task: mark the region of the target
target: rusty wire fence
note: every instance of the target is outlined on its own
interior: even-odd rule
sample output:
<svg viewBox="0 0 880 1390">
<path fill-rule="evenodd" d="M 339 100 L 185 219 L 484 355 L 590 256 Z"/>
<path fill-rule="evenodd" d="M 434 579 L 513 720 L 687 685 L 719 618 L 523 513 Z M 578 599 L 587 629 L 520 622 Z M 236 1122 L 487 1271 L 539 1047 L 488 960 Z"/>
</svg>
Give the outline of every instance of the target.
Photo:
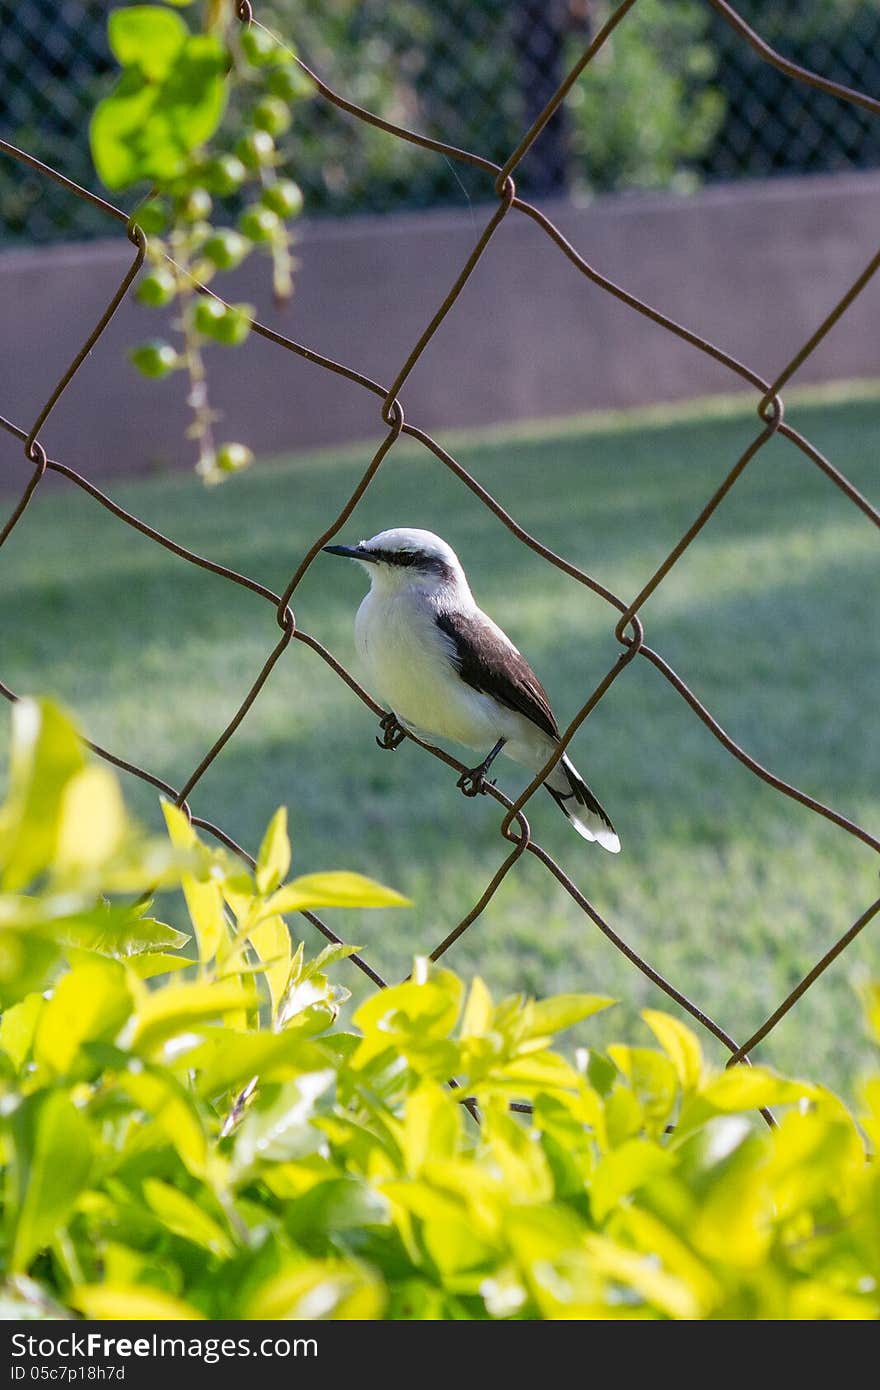
<svg viewBox="0 0 880 1390">
<path fill-rule="evenodd" d="M 879 528 L 880 513 L 820 451 L 785 420 L 782 390 L 880 269 L 880 250 L 799 350 L 770 382 L 712 342 L 671 319 L 592 267 L 540 210 L 518 196 L 513 174 L 565 97 L 639 0 L 622 0 L 503 165 L 385 121 L 339 95 L 307 68 L 323 100 L 397 138 L 471 165 L 491 180 L 498 203 L 450 290 L 388 387 L 256 321 L 251 330 L 287 351 L 361 386 L 376 397 L 385 434 L 363 475 L 340 512 L 309 548 L 281 593 L 186 548 L 135 517 L 61 460 L 49 458 L 38 437 L 49 415 L 116 312 L 145 261 L 146 237 L 120 210 L 19 149 L 0 140 L 0 150 L 124 226 L 136 252 L 123 281 L 29 428 L 0 416 L 0 426 L 21 441 L 32 472 L 0 535 L 0 547 L 20 520 L 48 471 L 65 477 L 119 519 L 183 560 L 255 593 L 274 607 L 280 635 L 239 707 L 182 787 L 175 788 L 149 771 L 96 744 L 90 745 L 100 757 L 157 788 L 185 811 L 193 823 L 253 866 L 253 857 L 216 824 L 194 812 L 188 801 L 205 773 L 238 730 L 283 653 L 293 641 L 301 643 L 330 666 L 356 696 L 380 718 L 386 713 L 328 649 L 297 625 L 291 599 L 320 549 L 340 531 L 402 434 L 415 439 L 467 487 L 475 498 L 527 547 L 607 602 L 620 655 L 565 728 L 558 750 L 514 802 L 493 786 L 484 788 L 504 809 L 499 835 L 511 846 L 479 899 L 429 955 L 436 962 L 478 918 L 522 855 L 532 855 L 631 964 L 729 1050 L 731 1063 L 744 1061 L 880 910 L 880 897 L 869 905 L 751 1035 L 742 1044 L 626 943 L 533 836 L 524 809 L 576 732 L 632 661 L 643 658 L 671 685 L 727 751 L 761 780 L 880 854 L 880 839 L 762 766 L 728 734 L 664 658 L 646 643 L 641 610 L 756 456 L 776 434 L 788 440 Z M 406 417 L 400 394 L 417 362 L 449 312 L 503 220 L 512 214 L 530 218 L 578 273 L 632 309 L 719 362 L 755 392 L 758 426 L 754 437 L 680 539 L 635 597 L 624 600 L 523 529 L 442 445 Z M 880 101 L 801 68 L 772 49 L 725 0 L 706 0 L 715 12 L 757 55 L 786 76 L 880 118 Z M 350 960 L 378 988 L 387 985 L 383 975 L 360 954 Z M 467 769 L 451 755 L 407 735 L 459 774 Z M 303 914 L 331 943 L 340 939 L 316 914 Z M 241 23 L 259 25 L 247 0 L 236 7 Z M 0 694 L 12 702 L 19 697 L 0 680 Z"/>
</svg>

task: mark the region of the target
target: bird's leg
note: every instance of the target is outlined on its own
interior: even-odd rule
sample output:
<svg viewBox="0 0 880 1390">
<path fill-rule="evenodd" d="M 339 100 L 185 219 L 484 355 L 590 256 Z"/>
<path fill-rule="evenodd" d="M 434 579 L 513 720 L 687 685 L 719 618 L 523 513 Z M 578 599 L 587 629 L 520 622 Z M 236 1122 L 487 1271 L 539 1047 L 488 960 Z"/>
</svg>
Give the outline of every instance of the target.
<svg viewBox="0 0 880 1390">
<path fill-rule="evenodd" d="M 377 736 L 376 741 L 379 747 L 385 749 L 393 751 L 399 746 L 406 736 L 406 731 L 397 719 L 393 712 L 388 712 L 379 720 L 382 731 L 382 737 Z"/>
<path fill-rule="evenodd" d="M 466 771 L 458 778 L 457 785 L 464 795 L 471 797 L 485 793 L 487 789 L 485 777 L 495 759 L 501 751 L 506 741 L 502 737 L 479 766 Z"/>
</svg>

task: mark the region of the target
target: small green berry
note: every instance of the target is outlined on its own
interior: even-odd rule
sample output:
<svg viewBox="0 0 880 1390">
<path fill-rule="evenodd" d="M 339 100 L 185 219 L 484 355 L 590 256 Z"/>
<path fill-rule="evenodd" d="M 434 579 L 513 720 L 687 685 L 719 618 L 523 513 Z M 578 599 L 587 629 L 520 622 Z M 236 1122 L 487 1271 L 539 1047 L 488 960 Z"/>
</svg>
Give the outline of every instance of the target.
<svg viewBox="0 0 880 1390">
<path fill-rule="evenodd" d="M 285 179 L 275 181 L 264 188 L 261 194 L 261 203 L 282 219 L 286 219 L 296 217 L 302 212 L 304 201 L 301 189 L 293 180 Z"/>
<path fill-rule="evenodd" d="M 141 279 L 136 292 L 136 297 L 139 302 L 150 307 L 161 307 L 168 304 L 175 298 L 177 291 L 176 279 L 170 270 L 160 266 L 147 274 Z"/>
<path fill-rule="evenodd" d="M 219 270 L 230 270 L 239 265 L 252 249 L 250 241 L 234 229 L 217 229 L 208 239 L 201 248 L 201 253 Z"/>
<path fill-rule="evenodd" d="M 256 169 L 270 164 L 275 152 L 275 145 L 272 137 L 266 130 L 254 130 L 240 138 L 236 145 L 236 152 L 244 165 L 251 169 Z"/>
<path fill-rule="evenodd" d="M 211 197 L 205 188 L 197 187 L 182 196 L 178 203 L 178 214 L 182 220 L 192 223 L 204 222 L 210 215 L 213 205 Z"/>
<path fill-rule="evenodd" d="M 250 331 L 251 319 L 255 309 L 250 304 L 227 305 L 213 298 L 201 298 L 195 305 L 192 312 L 193 323 L 198 332 L 218 343 L 229 346 L 237 346 L 244 342 Z"/>
<path fill-rule="evenodd" d="M 298 65 L 290 64 L 273 70 L 267 77 L 266 86 L 269 94 L 286 102 L 290 102 L 311 95 L 315 89 L 313 81 Z"/>
<path fill-rule="evenodd" d="M 159 339 L 139 345 L 130 352 L 130 359 L 138 371 L 148 378 L 160 379 L 166 376 L 179 365 L 178 354 L 171 345 Z"/>
<path fill-rule="evenodd" d="M 235 192 L 247 178 L 247 169 L 240 159 L 232 154 L 226 154 L 216 159 L 209 167 L 206 174 L 206 179 L 213 191 L 218 195 L 227 196 Z"/>
<path fill-rule="evenodd" d="M 283 51 L 272 35 L 260 28 L 250 26 L 243 31 L 240 38 L 242 51 L 247 60 L 254 66 L 263 66 L 279 62 L 283 55 Z"/>
<path fill-rule="evenodd" d="M 243 235 L 256 242 L 268 242 L 280 234 L 281 222 L 277 214 L 265 206 L 256 205 L 245 208 L 239 217 L 238 225 Z"/>
<path fill-rule="evenodd" d="M 160 235 L 165 229 L 168 222 L 168 211 L 162 203 L 155 199 L 145 203 L 135 214 L 134 221 L 147 235 Z"/>
<path fill-rule="evenodd" d="M 259 129 L 268 133 L 273 136 L 277 136 L 287 131 L 291 124 L 291 115 L 286 103 L 279 98 L 270 96 L 261 100 L 254 109 L 252 117 L 254 125 Z"/>
<path fill-rule="evenodd" d="M 250 449 L 239 443 L 227 443 L 220 446 L 216 452 L 216 465 L 219 470 L 227 473 L 238 472 L 250 466 L 253 462 L 254 456 Z"/>
</svg>

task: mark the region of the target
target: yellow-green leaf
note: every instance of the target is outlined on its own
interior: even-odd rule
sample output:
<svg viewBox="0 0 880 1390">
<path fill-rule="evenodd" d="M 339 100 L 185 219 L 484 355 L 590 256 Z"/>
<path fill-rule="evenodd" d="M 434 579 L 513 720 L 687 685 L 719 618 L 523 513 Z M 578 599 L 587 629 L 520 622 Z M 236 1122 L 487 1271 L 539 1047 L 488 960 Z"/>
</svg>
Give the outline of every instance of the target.
<svg viewBox="0 0 880 1390">
<path fill-rule="evenodd" d="M 650 1304 L 672 1318 L 691 1320 L 699 1314 L 699 1302 L 686 1282 L 660 1268 L 651 1254 L 631 1251 L 602 1236 L 588 1236 L 586 1241 L 593 1270 L 635 1291 Z"/>
<path fill-rule="evenodd" d="M 127 959 L 125 963 L 127 968 L 138 978 L 142 980 L 150 979 L 163 974 L 175 972 L 193 965 L 193 961 L 185 957 L 171 955 L 164 953 L 144 953 Z"/>
<path fill-rule="evenodd" d="M 410 901 L 397 892 L 357 873 L 342 870 L 301 876 L 281 888 L 267 899 L 264 908 L 267 915 L 331 907 L 354 908 L 378 908 L 411 905 Z"/>
<path fill-rule="evenodd" d="M 86 1120 L 62 1091 L 44 1091 L 27 1098 L 18 1108 L 12 1119 L 14 1170 L 7 1184 L 5 1215 L 11 1238 L 10 1265 L 13 1271 L 24 1272 L 36 1254 L 56 1237 L 64 1227 L 81 1192 L 87 1183 L 92 1163 L 92 1143 Z"/>
<path fill-rule="evenodd" d="M 284 920 L 279 914 L 263 920 L 249 931 L 249 939 L 261 962 L 268 962 L 265 975 L 270 994 L 273 1018 L 277 1015 L 278 1007 L 289 981 L 291 966 L 291 939 L 290 932 Z"/>
<path fill-rule="evenodd" d="M 208 1153 L 205 1130 L 188 1091 L 166 1070 L 152 1071 L 146 1068 L 141 1070 L 128 1070 L 117 1077 L 117 1087 L 131 1097 L 135 1105 L 150 1116 L 151 1125 L 160 1130 L 177 1152 L 187 1169 L 197 1177 L 205 1177 Z"/>
<path fill-rule="evenodd" d="M 423 1083 L 407 1097 L 402 1136 L 402 1147 L 408 1173 L 416 1177 L 427 1161 L 455 1157 L 461 1141 L 463 1126 L 461 1107 L 448 1090 L 438 1084 Z"/>
<path fill-rule="evenodd" d="M 147 1178 L 143 1185 L 144 1196 L 148 1205 L 170 1232 L 201 1247 L 220 1257 L 229 1258 L 233 1252 L 233 1245 L 226 1231 L 188 1195 L 167 1183 L 154 1178 Z"/>
<path fill-rule="evenodd" d="M 591 1210 L 597 1221 L 601 1222 L 612 1208 L 624 1197 L 628 1196 L 659 1175 L 668 1171 L 673 1163 L 671 1154 L 653 1142 L 642 1139 L 633 1139 L 625 1142 L 602 1158 L 596 1168 L 590 1187 Z"/>
<path fill-rule="evenodd" d="M 813 1094 L 815 1088 L 805 1083 L 784 1078 L 763 1067 L 738 1064 L 713 1077 L 701 1088 L 698 1099 L 718 1111 L 732 1113 L 768 1106 L 794 1103 Z"/>
<path fill-rule="evenodd" d="M 259 850 L 255 874 L 257 889 L 262 894 L 269 894 L 279 885 L 286 876 L 290 866 L 291 850 L 287 827 L 287 808 L 282 806 L 273 815 Z"/>
<path fill-rule="evenodd" d="M 462 1038 L 483 1036 L 491 1026 L 493 1011 L 492 999 L 488 989 L 481 977 L 475 976 L 472 981 L 460 1028 L 460 1034 Z"/>
<path fill-rule="evenodd" d="M 683 1090 L 688 1091 L 695 1089 L 699 1083 L 703 1066 L 702 1050 L 698 1039 L 694 1033 L 677 1019 L 663 1012 L 647 1009 L 642 1011 L 641 1016 L 673 1063 Z"/>
<path fill-rule="evenodd" d="M 326 1064 L 326 1057 L 315 1050 L 315 1045 L 295 1031 L 285 1030 L 279 1032 L 245 1033 L 213 1036 L 188 1059 L 198 1075 L 199 1092 L 206 1097 L 217 1096 L 258 1076 L 264 1081 L 284 1079 Z"/>
<path fill-rule="evenodd" d="M 515 1119 L 503 1105 L 495 1104 L 488 1109 L 484 1122 L 484 1134 L 493 1158 L 501 1170 L 508 1188 L 509 1200 L 513 1202 L 531 1201 L 538 1202 L 549 1201 L 553 1195 L 553 1180 L 547 1158 L 538 1137 Z"/>
<path fill-rule="evenodd" d="M 126 814 L 117 778 L 107 767 L 90 764 L 74 775 L 65 785 L 61 799 L 57 843 L 53 867 L 55 873 L 62 876 L 102 868 L 120 846 L 126 832 Z"/>
<path fill-rule="evenodd" d="M 608 1054 L 628 1080 L 644 1111 L 648 1127 L 656 1133 L 662 1130 L 670 1116 L 678 1094 L 678 1078 L 674 1067 L 667 1057 L 651 1049 L 613 1045 L 608 1047 Z"/>
<path fill-rule="evenodd" d="M 50 701 L 21 700 L 13 706 L 9 798 L 0 812 L 0 881 L 7 891 L 19 891 L 50 864 L 57 843 L 58 823 L 64 789 L 85 764 L 84 746 L 72 721 Z"/>
<path fill-rule="evenodd" d="M 265 1284 L 252 1297 L 244 1315 L 250 1320 L 375 1320 L 381 1318 L 385 1303 L 384 1289 L 378 1279 L 367 1267 L 358 1265 L 353 1261 L 315 1260 L 277 1276 Z"/>
<path fill-rule="evenodd" d="M 182 879 L 183 891 L 198 943 L 200 961 L 205 964 L 214 958 L 227 933 L 223 909 L 223 895 L 220 883 L 213 880 L 202 880 L 191 874 L 183 874 Z M 196 833 L 183 812 L 172 803 L 162 800 L 162 807 L 171 841 L 176 849 L 191 850 L 197 843 Z"/>
<path fill-rule="evenodd" d="M 199 1024 L 248 1009 L 258 1001 L 254 988 L 243 986 L 236 978 L 212 983 L 170 983 L 165 988 L 150 993 L 142 1002 L 137 1012 L 134 1044 L 139 1051 L 150 1051 L 174 1035 L 189 1031 Z"/>
<path fill-rule="evenodd" d="M 71 1298 L 72 1305 L 79 1309 L 87 1319 L 98 1320 L 129 1321 L 141 1320 L 155 1322 L 190 1320 L 201 1320 L 204 1316 L 191 1305 L 157 1289 L 140 1286 L 102 1284 L 98 1285 L 82 1285 L 74 1289 Z"/>
<path fill-rule="evenodd" d="M 29 1057 L 31 1052 L 35 1030 L 46 1001 L 41 993 L 36 992 L 28 995 L 18 1003 L 4 1010 L 0 1022 L 0 1048 L 11 1060 L 16 1070 L 20 1070 Z"/>
<path fill-rule="evenodd" d="M 81 1046 L 88 1041 L 113 1039 L 132 1011 L 133 1001 L 126 983 L 125 969 L 118 961 L 97 957 L 82 962 L 61 979 L 41 1013 L 34 1040 L 34 1059 L 56 1076 L 66 1076 L 75 1063 Z"/>
<path fill-rule="evenodd" d="M 561 994 L 539 1001 L 531 1001 L 527 1007 L 527 1037 L 553 1035 L 613 1005 L 616 1001 L 611 998 L 587 994 Z"/>
</svg>

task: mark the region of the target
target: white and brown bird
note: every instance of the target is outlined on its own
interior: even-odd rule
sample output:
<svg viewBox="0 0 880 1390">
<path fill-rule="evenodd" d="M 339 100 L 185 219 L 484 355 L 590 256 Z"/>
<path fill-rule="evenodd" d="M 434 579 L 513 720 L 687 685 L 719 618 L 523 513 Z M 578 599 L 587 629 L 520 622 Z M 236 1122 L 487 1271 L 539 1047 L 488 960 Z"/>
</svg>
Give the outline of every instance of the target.
<svg viewBox="0 0 880 1390">
<path fill-rule="evenodd" d="M 477 750 L 492 746 L 484 761 L 459 781 L 472 794 L 481 789 L 487 772 L 500 751 L 535 774 L 559 745 L 559 729 L 545 691 L 530 666 L 506 635 L 476 604 L 457 554 L 433 532 L 395 527 L 353 546 L 329 544 L 324 551 L 357 560 L 370 575 L 371 587 L 360 606 L 355 623 L 355 641 L 371 682 L 391 709 L 384 721 L 386 747 L 396 747 L 395 724 L 422 735 L 450 739 Z M 567 755 L 563 755 L 543 784 L 578 833 L 614 854 L 621 845 L 610 819 Z"/>
</svg>

